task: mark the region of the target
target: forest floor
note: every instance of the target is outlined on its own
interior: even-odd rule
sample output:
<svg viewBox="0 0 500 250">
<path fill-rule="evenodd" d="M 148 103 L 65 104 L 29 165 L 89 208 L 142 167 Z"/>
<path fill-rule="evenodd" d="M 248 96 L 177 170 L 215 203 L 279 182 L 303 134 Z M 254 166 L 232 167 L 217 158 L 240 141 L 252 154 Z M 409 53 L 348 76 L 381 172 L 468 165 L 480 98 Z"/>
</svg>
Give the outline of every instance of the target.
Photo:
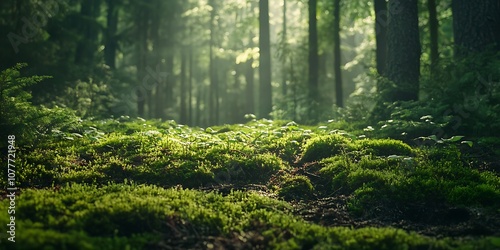
<svg viewBox="0 0 500 250">
<path fill-rule="evenodd" d="M 331 123 L 312 127 L 284 121 L 254 120 L 246 124 L 229 125 L 204 129 L 187 127 L 171 122 L 148 121 L 124 117 L 117 119 L 87 121 L 68 131 L 54 130 L 36 145 L 18 148 L 16 182 L 21 191 L 16 194 L 16 243 L 7 242 L 1 235 L 0 249 L 9 249 L 13 243 L 20 249 L 321 249 L 500 249 L 500 213 L 499 140 L 492 138 L 465 138 L 459 136 L 419 145 L 411 138 L 405 142 L 379 136 L 370 129 L 345 132 L 339 124 Z M 3 191 L 0 211 L 9 211 L 10 202 Z M 8 224 L 10 219 L 7 212 L 0 214 L 0 224 Z M 2 178 L 2 186 L 9 184 Z"/>
</svg>

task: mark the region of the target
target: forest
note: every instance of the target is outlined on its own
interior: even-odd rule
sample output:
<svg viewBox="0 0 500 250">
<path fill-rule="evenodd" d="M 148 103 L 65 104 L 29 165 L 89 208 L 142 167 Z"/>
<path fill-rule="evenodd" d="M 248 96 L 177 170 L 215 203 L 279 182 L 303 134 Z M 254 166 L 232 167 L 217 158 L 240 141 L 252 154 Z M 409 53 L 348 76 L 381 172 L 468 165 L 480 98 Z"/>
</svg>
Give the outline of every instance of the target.
<svg viewBox="0 0 500 250">
<path fill-rule="evenodd" d="M 490 0 L 58 0 L 12 0 L 0 2 L 0 230 L 0 249 L 500 249 L 500 68 L 500 0 Z"/>
</svg>

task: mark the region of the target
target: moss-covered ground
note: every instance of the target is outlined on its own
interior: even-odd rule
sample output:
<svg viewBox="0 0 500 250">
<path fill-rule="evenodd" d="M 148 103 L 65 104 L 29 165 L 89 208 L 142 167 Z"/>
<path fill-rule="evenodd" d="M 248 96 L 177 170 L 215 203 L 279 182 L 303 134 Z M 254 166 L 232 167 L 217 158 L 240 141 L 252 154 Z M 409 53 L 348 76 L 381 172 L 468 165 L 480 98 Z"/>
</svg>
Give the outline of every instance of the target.
<svg viewBox="0 0 500 250">
<path fill-rule="evenodd" d="M 171 122 L 150 121 L 122 117 L 118 119 L 82 122 L 79 128 L 69 131 L 54 130 L 37 144 L 16 148 L 16 184 L 20 189 L 15 199 L 16 249 L 500 249 L 500 180 L 496 165 L 499 153 L 495 146 L 500 141 L 495 138 L 466 141 L 458 137 L 422 144 L 417 140 L 403 141 L 379 137 L 370 129 L 343 132 L 333 123 L 311 127 L 283 121 L 255 120 L 245 124 L 221 126 L 203 129 L 184 126 Z M 0 225 L 9 224 L 9 200 L 4 192 L 0 201 Z M 3 229 L 0 249 L 12 249 L 13 243 L 6 241 Z M 1 178 L 1 185 L 6 191 L 7 179 Z M 2 156 L 2 166 L 7 165 L 7 158 Z M 419 138 L 432 142 L 433 138 Z"/>
</svg>

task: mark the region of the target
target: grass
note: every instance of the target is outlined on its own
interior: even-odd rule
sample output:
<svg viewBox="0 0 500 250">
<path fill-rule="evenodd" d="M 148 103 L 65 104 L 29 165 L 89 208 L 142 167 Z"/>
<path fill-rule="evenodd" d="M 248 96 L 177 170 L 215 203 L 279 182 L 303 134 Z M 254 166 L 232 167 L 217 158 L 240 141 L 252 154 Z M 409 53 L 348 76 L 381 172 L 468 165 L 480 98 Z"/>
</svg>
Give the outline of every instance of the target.
<svg viewBox="0 0 500 250">
<path fill-rule="evenodd" d="M 434 238 L 388 226 L 359 228 L 329 227 L 307 221 L 294 211 L 295 202 L 337 195 L 347 196 L 347 210 L 353 218 L 371 218 L 381 207 L 396 206 L 403 214 L 411 214 L 415 205 L 427 206 L 429 212 L 438 205 L 478 209 L 486 213 L 494 214 L 500 211 L 500 179 L 495 172 L 478 169 L 457 146 L 415 147 L 396 139 L 370 138 L 361 131 L 350 133 L 338 130 L 333 123 L 318 127 L 308 127 L 285 121 L 255 120 L 248 123 L 201 129 L 179 125 L 174 122 L 147 121 L 122 117 L 100 121 L 86 121 L 73 131 L 55 131 L 37 146 L 19 149 L 16 180 L 22 190 L 16 199 L 16 246 L 20 249 L 133 249 L 160 248 L 165 245 L 188 249 L 195 249 L 236 245 L 242 248 L 285 249 L 494 249 L 500 245 L 496 237 L 452 238 Z M 8 200 L 0 200 L 0 211 L 7 211 Z M 8 223 L 7 213 L 0 213 L 0 223 Z M 217 192 L 218 187 L 229 186 L 232 191 Z M 0 243 L 0 249 L 10 249 L 5 241 Z M 6 179 L 1 179 L 0 184 L 6 188 Z M 249 190 L 255 186 L 260 188 L 256 191 Z"/>
</svg>

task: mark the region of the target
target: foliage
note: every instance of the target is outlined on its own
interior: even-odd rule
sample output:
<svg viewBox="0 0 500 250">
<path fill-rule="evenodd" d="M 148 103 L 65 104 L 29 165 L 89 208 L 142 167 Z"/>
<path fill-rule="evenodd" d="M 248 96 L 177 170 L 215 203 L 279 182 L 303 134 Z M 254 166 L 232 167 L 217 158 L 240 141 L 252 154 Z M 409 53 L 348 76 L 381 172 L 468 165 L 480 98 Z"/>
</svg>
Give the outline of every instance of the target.
<svg viewBox="0 0 500 250">
<path fill-rule="evenodd" d="M 17 143 L 25 146 L 34 144 L 55 130 L 68 130 L 78 128 L 79 118 L 75 116 L 73 111 L 59 107 L 49 108 L 43 106 L 39 107 L 35 106 L 31 103 L 31 94 L 28 88 L 50 77 L 41 76 L 22 77 L 20 71 L 27 64 L 18 64 L 12 68 L 2 71 L 0 77 L 0 115 L 2 119 L 0 123 L 0 137 L 5 138 L 9 135 L 15 135 L 17 139 Z M 4 140 L 0 145 L 4 145 Z"/>
<path fill-rule="evenodd" d="M 370 249 L 419 248 L 447 249 L 470 244 L 484 245 L 486 249 L 495 249 L 489 239 L 468 241 L 440 240 L 388 227 L 351 229 L 343 227 L 326 227 L 305 221 L 295 213 L 292 204 L 302 201 L 313 201 L 319 198 L 340 195 L 347 197 L 347 209 L 354 216 L 373 218 L 381 207 L 398 208 L 396 215 L 411 217 L 417 214 L 431 214 L 436 206 L 453 206 L 468 212 L 472 207 L 486 213 L 494 213 L 500 205 L 500 178 L 491 171 L 479 170 L 461 145 L 459 135 L 446 143 L 427 146 L 413 147 L 399 140 L 368 138 L 375 136 L 375 130 L 368 129 L 351 133 L 338 130 L 346 124 L 333 122 L 320 126 L 304 126 L 290 121 L 253 120 L 245 124 L 226 125 L 201 129 L 178 124 L 173 121 L 164 122 L 123 116 L 115 119 L 97 120 L 85 120 L 73 131 L 54 131 L 46 135 L 43 141 L 24 151 L 17 164 L 16 183 L 23 191 L 16 199 L 16 224 L 23 249 L 32 249 L 42 246 L 52 247 L 73 246 L 77 249 L 91 249 L 106 243 L 111 247 L 138 249 L 155 247 L 163 244 L 181 246 L 185 248 L 207 248 L 209 244 L 221 244 L 218 240 L 268 249 L 334 248 L 343 249 Z M 474 143 L 472 149 L 478 145 L 496 145 L 494 139 L 485 139 L 480 143 Z M 0 223 L 7 223 L 7 213 L 0 215 Z M 0 208 L 8 206 L 8 199 L 0 200 Z M 417 213 L 414 206 L 423 206 L 422 211 Z M 8 186 L 3 178 L 0 186 Z M 248 191 L 257 187 L 259 191 Z"/>
<path fill-rule="evenodd" d="M 184 237 L 192 239 L 192 247 L 202 248 L 208 246 L 200 240 L 237 233 L 244 238 L 255 232 L 264 239 L 258 243 L 261 247 L 273 249 L 300 249 L 304 247 L 326 249 L 357 249 L 361 247 L 369 249 L 416 249 L 420 248 L 447 249 L 456 244 L 448 240 L 437 240 L 391 228 L 374 228 L 352 229 L 341 227 L 328 228 L 308 223 L 290 214 L 290 205 L 254 193 L 235 191 L 225 196 L 218 194 L 185 189 L 165 189 L 154 186 L 130 184 L 111 184 L 101 188 L 95 186 L 75 184 L 62 187 L 56 190 L 27 190 L 18 197 L 19 203 L 16 214 L 20 219 L 16 221 L 19 232 L 15 240 L 25 249 L 44 249 L 74 246 L 78 249 L 95 249 L 102 246 L 112 248 L 121 247 L 136 249 L 170 243 L 162 241 L 167 237 L 172 240 Z M 5 212 L 0 218 L 1 223 L 7 223 Z M 9 201 L 3 200 L 0 207 L 6 207 Z"/>
</svg>

